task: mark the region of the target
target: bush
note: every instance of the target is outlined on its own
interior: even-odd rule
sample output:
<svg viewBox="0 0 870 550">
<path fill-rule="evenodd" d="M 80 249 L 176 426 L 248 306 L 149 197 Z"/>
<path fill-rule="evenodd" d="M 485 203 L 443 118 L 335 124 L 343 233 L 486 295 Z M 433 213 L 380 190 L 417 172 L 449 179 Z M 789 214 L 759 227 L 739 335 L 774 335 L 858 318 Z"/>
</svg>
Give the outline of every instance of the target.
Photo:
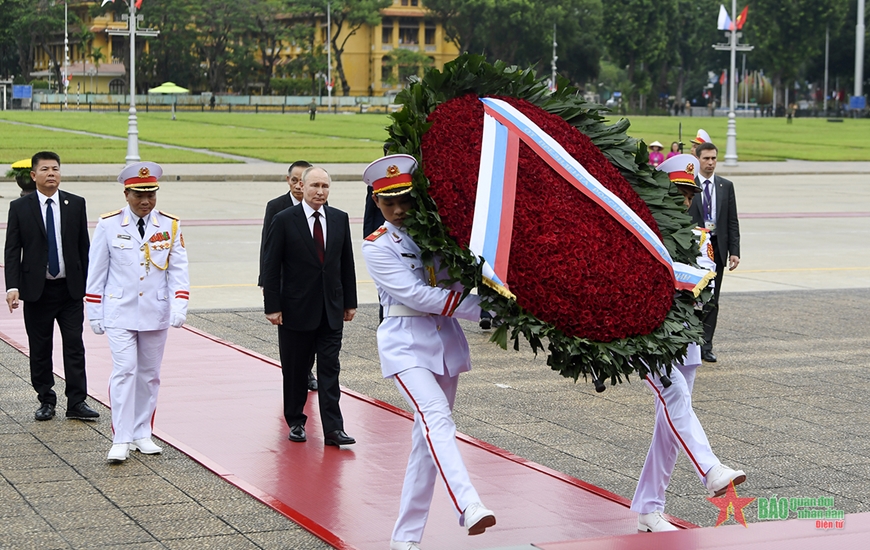
<svg viewBox="0 0 870 550">
<path fill-rule="evenodd" d="M 297 96 L 304 96 L 311 95 L 312 89 L 312 83 L 310 79 L 296 78 L 274 78 L 270 81 L 272 90 L 274 95 Z"/>
<path fill-rule="evenodd" d="M 35 81 L 31 81 L 30 86 L 31 84 L 34 90 L 41 89 L 49 89 L 49 85 L 48 81 L 42 80 L 33 80 Z"/>
</svg>

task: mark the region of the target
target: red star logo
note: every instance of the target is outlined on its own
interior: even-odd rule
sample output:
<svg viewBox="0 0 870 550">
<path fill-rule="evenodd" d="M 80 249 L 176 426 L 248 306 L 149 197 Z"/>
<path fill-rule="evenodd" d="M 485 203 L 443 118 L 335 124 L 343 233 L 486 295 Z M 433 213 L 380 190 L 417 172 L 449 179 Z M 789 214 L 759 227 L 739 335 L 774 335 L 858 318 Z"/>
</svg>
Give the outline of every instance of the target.
<svg viewBox="0 0 870 550">
<path fill-rule="evenodd" d="M 734 485 L 732 481 L 728 487 L 726 493 L 720 497 L 708 497 L 706 498 L 720 510 L 715 527 L 717 527 L 724 523 L 732 514 L 735 521 L 744 525 L 744 527 L 748 527 L 744 516 L 743 509 L 755 500 L 755 498 L 739 498 Z"/>
</svg>

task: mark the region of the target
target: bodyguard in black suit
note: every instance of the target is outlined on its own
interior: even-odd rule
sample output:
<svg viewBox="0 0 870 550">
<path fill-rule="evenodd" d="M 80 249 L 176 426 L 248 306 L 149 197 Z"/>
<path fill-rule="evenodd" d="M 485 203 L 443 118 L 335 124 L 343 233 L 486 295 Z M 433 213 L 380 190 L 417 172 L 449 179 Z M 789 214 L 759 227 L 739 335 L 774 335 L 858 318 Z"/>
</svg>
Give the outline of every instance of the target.
<svg viewBox="0 0 870 550">
<path fill-rule="evenodd" d="M 36 420 L 50 420 L 55 414 L 57 396 L 53 389 L 54 381 L 52 358 L 54 324 L 57 320 L 63 343 L 64 370 L 66 379 L 67 417 L 88 420 L 96 419 L 100 415 L 86 404 L 87 388 L 83 339 L 83 302 L 88 263 L 89 242 L 85 199 L 58 189 L 61 181 L 59 156 L 52 152 L 40 152 L 33 156 L 31 176 L 36 183 L 36 191 L 10 203 L 5 248 L 5 275 L 7 291 L 6 299 L 10 312 L 19 306 L 19 300 L 24 301 L 24 319 L 30 350 L 31 381 L 41 404 L 35 415 Z"/>
<path fill-rule="evenodd" d="M 356 283 L 349 220 L 347 213 L 326 205 L 329 192 L 330 178 L 324 169 L 310 166 L 303 174 L 304 199 L 302 203 L 282 211 L 273 217 L 266 239 L 263 278 L 265 313 L 272 324 L 278 325 L 285 400 L 285 419 L 290 429 L 289 440 L 299 442 L 306 441 L 305 424 L 307 417 L 303 412 L 307 397 L 307 373 L 311 354 L 316 352 L 319 406 L 325 444 L 338 446 L 356 443 L 345 432 L 340 408 L 339 357 L 344 322 L 353 320 L 357 305 Z"/>
<path fill-rule="evenodd" d="M 262 288 L 263 264 L 265 257 L 265 245 L 267 234 L 273 218 L 276 214 L 301 202 L 303 197 L 301 178 L 302 172 L 312 165 L 303 159 L 290 164 L 286 178 L 290 189 L 287 193 L 269 201 L 266 207 L 261 237 L 260 260 L 260 272 L 258 276 L 258 286 Z M 314 362 L 313 355 L 310 361 L 308 377 L 308 391 L 318 391 L 317 380 L 311 372 Z"/>
<path fill-rule="evenodd" d="M 702 347 L 702 360 L 715 363 L 717 359 L 713 351 L 713 339 L 717 323 L 719 298 L 725 266 L 730 270 L 734 270 L 740 262 L 740 231 L 733 182 L 714 174 L 717 162 L 718 149 L 711 143 L 702 143 L 696 150 L 700 166 L 696 181 L 703 191 L 696 193 L 689 209 L 689 213 L 696 224 L 711 229 L 711 238 L 717 270 L 713 298 L 708 304 L 704 317 L 704 329 L 705 343 Z"/>
</svg>

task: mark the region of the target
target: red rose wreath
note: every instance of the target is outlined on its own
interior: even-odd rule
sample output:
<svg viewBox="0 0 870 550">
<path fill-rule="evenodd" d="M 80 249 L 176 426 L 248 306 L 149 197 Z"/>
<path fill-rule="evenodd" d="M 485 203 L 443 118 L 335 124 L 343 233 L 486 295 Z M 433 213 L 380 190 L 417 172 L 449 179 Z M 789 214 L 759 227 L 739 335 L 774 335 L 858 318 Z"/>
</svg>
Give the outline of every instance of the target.
<svg viewBox="0 0 870 550">
<path fill-rule="evenodd" d="M 547 349 L 549 366 L 568 377 L 611 378 L 613 384 L 634 372 L 644 375 L 650 369 L 666 372 L 673 360 L 683 355 L 689 341 L 701 341 L 701 326 L 694 314 L 691 293 L 675 293 L 672 274 L 607 212 L 566 181 L 525 144 L 520 145 L 516 197 L 507 284 L 517 301 L 508 299 L 481 285 L 480 266 L 469 249 L 481 148 L 484 108 L 478 97 L 499 97 L 519 110 L 565 148 L 606 188 L 616 195 L 661 237 L 674 261 L 693 263 L 691 223 L 680 207 L 681 196 L 666 179 L 646 165 L 646 146 L 625 135 L 626 120 L 607 127 L 597 105 L 588 104 L 564 82 L 553 95 L 533 73 L 500 64 L 490 65 L 478 56 L 463 55 L 440 71 L 431 71 L 396 98 L 405 108 L 394 114 L 390 132 L 393 151 L 416 155 L 422 167 L 415 176 L 416 213 L 405 223 L 424 253 L 444 255 L 454 277 L 489 299 L 500 323 L 492 338 L 505 348 L 509 337 L 517 350 L 522 338 L 536 351 Z"/>
</svg>

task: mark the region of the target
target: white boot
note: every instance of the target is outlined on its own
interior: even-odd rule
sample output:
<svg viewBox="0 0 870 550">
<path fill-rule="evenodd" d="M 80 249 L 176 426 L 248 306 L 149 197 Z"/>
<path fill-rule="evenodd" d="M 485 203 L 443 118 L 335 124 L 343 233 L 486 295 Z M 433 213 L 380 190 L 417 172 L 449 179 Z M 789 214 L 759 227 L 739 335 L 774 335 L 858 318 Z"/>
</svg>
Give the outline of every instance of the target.
<svg viewBox="0 0 870 550">
<path fill-rule="evenodd" d="M 705 477 L 705 485 L 710 495 L 716 497 L 723 495 L 727 490 L 728 486 L 733 482 L 735 486 L 743 483 L 746 479 L 746 474 L 741 470 L 734 470 L 725 466 L 720 463 L 709 470 Z"/>
<path fill-rule="evenodd" d="M 679 529 L 673 525 L 663 517 L 663 512 L 659 511 L 655 511 L 648 514 L 639 514 L 638 519 L 638 531 L 643 532 L 656 532 L 675 531 Z"/>
<path fill-rule="evenodd" d="M 107 460 L 110 462 L 114 462 L 116 463 L 125 461 L 128 458 L 130 445 L 127 443 L 121 443 L 119 444 L 113 444 L 107 456 Z"/>
<path fill-rule="evenodd" d="M 162 448 L 158 446 L 149 438 L 143 438 L 141 439 L 135 440 L 130 444 L 130 448 L 138 451 L 144 454 L 159 454 L 162 452 Z"/>
</svg>

